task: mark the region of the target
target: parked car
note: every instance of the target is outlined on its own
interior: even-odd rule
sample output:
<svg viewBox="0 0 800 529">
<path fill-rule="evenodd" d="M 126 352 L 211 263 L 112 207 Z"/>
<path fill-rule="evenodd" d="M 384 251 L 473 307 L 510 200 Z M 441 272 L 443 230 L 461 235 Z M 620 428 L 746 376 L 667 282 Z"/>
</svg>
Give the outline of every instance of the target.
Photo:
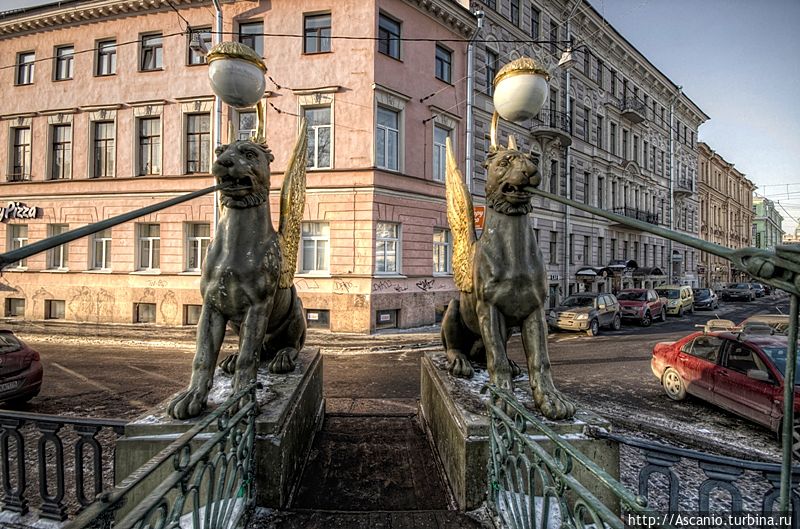
<svg viewBox="0 0 800 529">
<path fill-rule="evenodd" d="M 662 298 L 652 289 L 626 289 L 617 293 L 616 297 L 621 307 L 621 317 L 624 319 L 635 319 L 643 326 L 649 326 L 655 318 L 666 321 L 666 300 Z"/>
<path fill-rule="evenodd" d="M 755 292 L 757 298 L 758 297 L 764 297 L 766 293 L 766 290 L 765 290 L 763 285 L 759 283 L 751 283 L 752 287 Z"/>
<path fill-rule="evenodd" d="M 694 301 L 694 309 L 717 309 L 719 306 L 719 301 L 718 296 L 714 290 L 709 288 L 700 288 L 696 289 L 693 289 Z"/>
<path fill-rule="evenodd" d="M 39 353 L 32 349 L 9 330 L 0 329 L 0 402 L 21 403 L 27 402 L 38 394 L 41 388 L 43 371 Z"/>
<path fill-rule="evenodd" d="M 752 316 L 742 321 L 739 325 L 747 333 L 748 328 L 761 327 L 769 327 L 772 333 L 777 334 L 787 334 L 789 327 L 789 315 L 783 314 L 763 314 Z"/>
<path fill-rule="evenodd" d="M 684 312 L 694 313 L 694 296 L 691 287 L 687 286 L 671 285 L 660 286 L 655 289 L 659 296 L 666 298 L 667 310 L 667 314 L 671 314 L 683 316 Z"/>
<path fill-rule="evenodd" d="M 713 332 L 705 331 L 693 333 L 675 342 L 663 342 L 656 344 L 652 352 L 651 367 L 653 373 L 660 381 L 668 397 L 674 400 L 682 400 L 688 395 L 694 396 L 769 428 L 775 432 L 779 432 L 783 413 L 783 376 L 785 369 L 788 341 L 786 336 L 724 331 Z M 797 385 L 800 380 L 800 369 L 796 369 L 794 407 L 796 414 L 800 409 L 800 393 Z"/>
<path fill-rule="evenodd" d="M 611 294 L 586 292 L 569 296 L 558 306 L 548 312 L 547 321 L 549 326 L 556 329 L 585 331 L 591 336 L 598 335 L 600 327 L 609 327 L 615 330 L 619 330 L 621 326 L 621 320 L 620 305 L 615 296 Z"/>
<path fill-rule="evenodd" d="M 722 300 L 741 300 L 752 301 L 756 299 L 756 293 L 751 283 L 730 283 L 719 292 L 719 295 Z"/>
</svg>

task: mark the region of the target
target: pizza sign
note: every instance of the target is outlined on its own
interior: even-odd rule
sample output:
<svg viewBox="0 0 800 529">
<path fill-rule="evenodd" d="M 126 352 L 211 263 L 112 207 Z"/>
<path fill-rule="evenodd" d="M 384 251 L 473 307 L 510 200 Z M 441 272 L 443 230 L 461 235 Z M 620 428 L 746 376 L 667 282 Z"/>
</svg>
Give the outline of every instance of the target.
<svg viewBox="0 0 800 529">
<path fill-rule="evenodd" d="M 475 228 L 481 230 L 484 228 L 485 214 L 485 205 L 475 205 L 474 208 L 474 218 Z"/>
</svg>

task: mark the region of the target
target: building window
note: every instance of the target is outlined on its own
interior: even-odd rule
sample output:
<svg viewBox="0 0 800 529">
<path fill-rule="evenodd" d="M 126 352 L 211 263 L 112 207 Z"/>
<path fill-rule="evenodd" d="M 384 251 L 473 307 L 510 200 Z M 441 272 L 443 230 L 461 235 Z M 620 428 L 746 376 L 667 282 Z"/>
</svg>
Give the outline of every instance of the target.
<svg viewBox="0 0 800 529">
<path fill-rule="evenodd" d="M 605 254 L 604 237 L 598 237 L 597 254 L 596 265 L 602 266 L 605 259 Z"/>
<path fill-rule="evenodd" d="M 589 107 L 584 107 L 584 125 L 583 129 L 584 135 L 584 141 L 589 144 L 590 141 L 591 115 L 591 111 Z"/>
<path fill-rule="evenodd" d="M 91 268 L 95 270 L 109 270 L 111 267 L 111 246 L 112 240 L 111 233 L 111 229 L 107 229 L 92 235 L 91 252 Z"/>
<path fill-rule="evenodd" d="M 10 224 L 7 229 L 8 236 L 7 245 L 8 250 L 11 251 L 19 249 L 28 244 L 28 226 L 25 224 Z M 27 266 L 27 259 L 22 259 L 11 265 L 19 268 L 23 268 Z"/>
<path fill-rule="evenodd" d="M 380 310 L 376 311 L 376 319 L 375 328 L 378 329 L 392 328 L 396 328 L 398 323 L 398 309 L 392 309 L 390 310 Z"/>
<path fill-rule="evenodd" d="M 114 121 L 93 122 L 93 149 L 92 178 L 109 177 L 113 177 L 115 173 L 115 152 Z"/>
<path fill-rule="evenodd" d="M 330 311 L 323 309 L 306 309 L 306 323 L 308 328 L 330 328 Z"/>
<path fill-rule="evenodd" d="M 587 172 L 583 172 L 583 203 L 587 205 L 591 205 L 590 178 L 590 174 Z"/>
<path fill-rule="evenodd" d="M 625 160 L 629 160 L 628 143 L 629 132 L 623 129 L 622 136 L 622 158 Z"/>
<path fill-rule="evenodd" d="M 551 161 L 550 171 L 549 192 L 552 194 L 558 194 L 559 190 L 558 181 L 559 176 L 558 169 L 558 163 L 555 159 Z"/>
<path fill-rule="evenodd" d="M 63 270 L 68 268 L 68 247 L 67 243 L 47 251 L 47 268 L 51 270 Z M 59 235 L 68 231 L 68 225 L 64 224 L 49 224 L 47 227 L 47 233 L 48 237 L 51 237 Z"/>
<path fill-rule="evenodd" d="M 134 303 L 134 323 L 156 323 L 156 303 Z"/>
<path fill-rule="evenodd" d="M 390 170 L 399 171 L 399 163 L 400 133 L 399 128 L 400 112 L 391 109 L 379 106 L 377 112 L 376 162 L 378 167 Z"/>
<path fill-rule="evenodd" d="M 71 178 L 71 125 L 54 125 L 52 129 L 51 169 L 50 178 L 54 180 L 59 179 L 67 179 Z"/>
<path fill-rule="evenodd" d="M 202 305 L 184 305 L 183 316 L 183 324 L 185 325 L 194 326 L 198 324 L 200 317 L 202 309 Z"/>
<path fill-rule="evenodd" d="M 401 28 L 400 23 L 382 14 L 379 15 L 378 40 L 378 48 L 379 52 L 399 60 L 400 58 L 400 42 Z"/>
<path fill-rule="evenodd" d="M 257 116 L 255 111 L 239 111 L 238 115 L 237 140 L 250 140 L 255 135 L 257 128 Z"/>
<path fill-rule="evenodd" d="M 45 300 L 44 306 L 45 310 L 44 319 L 65 319 L 65 300 Z"/>
<path fill-rule="evenodd" d="M 158 270 L 160 267 L 160 228 L 159 224 L 137 224 L 138 238 L 138 264 L 137 269 L 147 271 Z"/>
<path fill-rule="evenodd" d="M 264 31 L 262 22 L 249 22 L 239 24 L 239 42 L 248 46 L 255 51 L 259 57 L 263 57 L 263 35 Z"/>
<path fill-rule="evenodd" d="M 17 181 L 30 180 L 31 176 L 31 131 L 30 127 L 18 127 L 12 129 L 13 142 L 12 163 L 8 181 Z"/>
<path fill-rule="evenodd" d="M 583 262 L 585 265 L 589 265 L 591 261 L 590 248 L 589 237 L 584 235 L 583 240 Z"/>
<path fill-rule="evenodd" d="M 452 52 L 440 45 L 437 45 L 435 52 L 435 74 L 436 78 L 447 83 L 451 83 L 452 77 Z"/>
<path fill-rule="evenodd" d="M 614 123 L 610 123 L 610 144 L 609 149 L 612 154 L 617 155 L 617 125 Z"/>
<path fill-rule="evenodd" d="M 331 51 L 331 14 L 318 14 L 316 15 L 304 15 L 304 53 L 310 54 L 327 52 Z"/>
<path fill-rule="evenodd" d="M 55 81 L 73 79 L 74 47 L 70 45 L 71 46 L 63 46 L 56 48 L 54 62 L 55 60 L 53 78 Z"/>
<path fill-rule="evenodd" d="M 640 140 L 638 136 L 634 134 L 633 139 L 633 160 L 638 163 L 639 161 L 640 155 L 639 157 Z"/>
<path fill-rule="evenodd" d="M 206 64 L 206 55 L 198 49 L 192 47 L 191 43 L 193 38 L 203 47 L 208 51 L 212 46 L 212 33 L 210 27 L 206 27 L 202 28 L 191 28 L 188 37 L 188 59 L 187 63 L 190 65 L 202 64 Z"/>
<path fill-rule="evenodd" d="M 187 225 L 186 236 L 186 270 L 193 272 L 201 271 L 210 242 L 210 223 L 191 223 Z"/>
<path fill-rule="evenodd" d="M 141 58 L 140 71 L 148 71 L 159 70 L 163 68 L 163 39 L 161 33 L 144 35 L 141 38 L 140 60 Z"/>
<path fill-rule="evenodd" d="M 549 44 L 550 50 L 552 54 L 556 54 L 558 50 L 558 36 L 559 38 L 558 29 L 558 24 L 554 20 L 550 20 L 550 33 L 549 38 L 550 42 Z"/>
<path fill-rule="evenodd" d="M 604 177 L 598 177 L 597 182 L 597 198 L 596 203 L 598 208 L 604 208 L 605 181 Z"/>
<path fill-rule="evenodd" d="M 532 6 L 531 7 L 531 36 L 533 40 L 537 40 L 539 38 L 540 30 L 540 22 L 541 14 L 540 10 Z"/>
<path fill-rule="evenodd" d="M 520 10 L 519 0 L 511 0 L 510 5 L 510 21 L 515 25 L 519 26 L 520 16 L 519 18 Z"/>
<path fill-rule="evenodd" d="M 451 255 L 451 238 L 450 231 L 446 229 L 434 229 L 433 236 L 433 271 L 437 274 L 452 274 Z"/>
<path fill-rule="evenodd" d="M 25 313 L 25 299 L 21 298 L 6 298 L 5 307 L 5 317 L 24 317 Z"/>
<path fill-rule="evenodd" d="M 574 253 L 574 234 L 569 234 L 568 240 L 569 248 L 569 264 L 571 265 L 575 264 Z"/>
<path fill-rule="evenodd" d="M 186 174 L 201 173 L 205 173 L 209 172 L 210 162 L 211 137 L 210 130 L 210 115 L 207 113 L 203 114 L 193 114 L 187 115 L 186 148 Z"/>
<path fill-rule="evenodd" d="M 159 117 L 152 118 L 141 118 L 138 122 L 138 169 L 137 174 L 141 176 L 144 175 L 155 175 L 160 174 L 161 144 L 161 121 Z"/>
<path fill-rule="evenodd" d="M 106 41 L 101 41 L 97 43 L 96 71 L 96 75 L 101 76 L 110 75 L 114 75 L 116 71 L 116 40 L 108 40 Z"/>
<path fill-rule="evenodd" d="M 493 82 L 497 74 L 498 66 L 498 54 L 495 52 L 488 49 L 486 50 L 485 73 L 486 95 L 493 96 L 494 88 Z"/>
<path fill-rule="evenodd" d="M 399 273 L 400 231 L 399 224 L 383 222 L 378 222 L 376 228 L 376 273 Z"/>
<path fill-rule="evenodd" d="M 612 97 L 616 97 L 617 87 L 617 76 L 616 71 L 612 70 L 611 69 L 609 74 L 610 82 L 610 92 Z"/>
<path fill-rule="evenodd" d="M 303 222 L 301 230 L 302 243 L 301 246 L 301 273 L 325 273 L 329 271 L 329 245 L 330 241 L 329 230 L 329 224 L 322 222 Z"/>
<path fill-rule="evenodd" d="M 496 0 L 483 0 L 485 5 L 490 8 L 494 10 L 496 10 Z"/>
<path fill-rule="evenodd" d="M 602 149 L 604 144 L 603 137 L 604 139 L 604 127 L 603 129 L 604 118 L 598 115 L 596 120 L 597 122 L 596 130 L 597 142 L 597 147 Z"/>
<path fill-rule="evenodd" d="M 597 58 L 596 69 L 596 75 L 598 85 L 602 90 L 604 82 L 603 84 L 604 63 L 601 59 Z"/>
<path fill-rule="evenodd" d="M 17 54 L 16 75 L 16 85 L 25 85 L 33 83 L 34 79 L 35 53 L 33 52 L 26 52 Z"/>
<path fill-rule="evenodd" d="M 550 232 L 549 249 L 549 264 L 557 264 L 557 240 L 558 232 L 552 231 Z"/>
<path fill-rule="evenodd" d="M 433 154 L 433 179 L 436 181 L 444 181 L 446 169 L 446 141 L 452 131 L 439 125 L 434 125 Z"/>
<path fill-rule="evenodd" d="M 328 168 L 332 168 L 331 149 L 331 138 L 332 134 L 331 115 L 331 106 L 319 107 L 304 108 L 303 110 L 307 123 L 308 144 L 307 151 L 307 167 L 313 169 Z"/>
</svg>

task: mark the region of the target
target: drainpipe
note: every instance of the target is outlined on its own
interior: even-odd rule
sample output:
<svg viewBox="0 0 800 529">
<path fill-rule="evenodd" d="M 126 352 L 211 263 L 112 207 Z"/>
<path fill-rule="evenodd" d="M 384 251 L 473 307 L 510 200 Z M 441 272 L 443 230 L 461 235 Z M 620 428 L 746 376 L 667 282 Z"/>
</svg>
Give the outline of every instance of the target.
<svg viewBox="0 0 800 529">
<path fill-rule="evenodd" d="M 564 265 L 563 292 L 564 296 L 569 296 L 570 268 L 570 258 L 574 249 L 574 242 L 570 236 L 571 231 L 570 226 L 570 207 L 565 204 L 564 219 L 564 231 L 565 235 L 564 254 Z M 568 144 L 565 149 L 565 181 L 566 185 L 565 194 L 566 198 L 572 199 L 571 192 L 571 173 L 570 169 L 571 159 L 571 148 Z M 570 69 L 566 69 L 565 94 L 565 109 L 566 125 L 569 129 L 569 133 L 571 136 L 571 120 L 569 100 L 570 98 L 570 82 L 571 78 Z M 572 38 L 570 31 L 570 24 L 567 20 L 566 27 L 567 40 L 571 42 Z"/>
<path fill-rule="evenodd" d="M 214 134 L 215 149 L 222 144 L 221 138 L 222 130 L 222 103 L 219 96 L 215 94 L 214 105 L 214 113 L 215 117 L 214 126 Z M 222 41 L 223 23 L 223 18 L 221 6 L 218 0 L 213 0 L 214 10 L 215 8 L 216 30 L 214 40 L 214 45 L 218 44 Z M 215 191 L 213 195 L 213 222 L 212 226 L 215 231 L 219 218 L 219 191 Z"/>
<path fill-rule="evenodd" d="M 470 39 L 467 49 L 467 60 L 466 115 L 466 182 L 468 191 L 472 192 L 473 186 L 474 142 L 474 129 L 473 116 L 474 94 L 474 52 L 475 40 L 483 27 L 484 11 L 478 10 L 473 13 L 477 19 L 477 28 Z"/>
<path fill-rule="evenodd" d="M 674 180 L 675 176 L 674 172 L 674 142 L 673 138 L 674 130 L 674 106 L 681 94 L 682 86 L 678 86 L 678 91 L 674 96 L 670 103 L 669 114 L 669 160 L 670 164 L 669 177 L 669 229 L 674 231 Z M 673 274 L 673 244 L 671 239 L 667 239 L 667 244 L 668 264 L 667 262 L 668 274 L 668 280 L 671 285 Z"/>
</svg>

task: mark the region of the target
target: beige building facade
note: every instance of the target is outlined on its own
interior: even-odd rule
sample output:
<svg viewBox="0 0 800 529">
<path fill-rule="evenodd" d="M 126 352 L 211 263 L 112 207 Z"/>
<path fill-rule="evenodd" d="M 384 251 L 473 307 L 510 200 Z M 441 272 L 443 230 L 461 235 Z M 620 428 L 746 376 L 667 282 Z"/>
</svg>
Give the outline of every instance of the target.
<svg viewBox="0 0 800 529">
<path fill-rule="evenodd" d="M 735 168 L 733 163 L 727 161 L 718 153 L 702 141 L 699 145 L 699 185 L 701 209 L 701 225 L 700 234 L 702 239 L 730 248 L 740 248 L 752 246 L 753 204 L 753 193 L 757 187 L 746 176 Z M 728 260 L 703 252 L 701 259 L 703 286 L 715 287 L 728 282 L 742 280 L 746 277 L 744 272 L 734 269 Z"/>
<path fill-rule="evenodd" d="M 466 41 L 475 29 L 475 19 L 461 3 L 447 0 L 305 0 L 301 2 L 222 2 L 225 38 L 246 42 L 262 55 L 269 70 L 267 140 L 273 153 L 271 205 L 274 223 L 280 215 L 276 198 L 284 169 L 298 132 L 309 135 L 306 211 L 295 283 L 306 308 L 309 324 L 337 331 L 368 332 L 387 326 L 408 327 L 431 323 L 454 294 L 444 196 L 444 140 L 451 136 L 462 164 L 465 158 Z M 214 20 L 212 2 L 199 0 L 132 2 L 96 0 L 60 3 L 12 12 L 0 20 L 0 65 L 11 67 L 0 70 L 0 165 L 6 169 L 0 185 L 0 205 L 12 204 L 0 225 L 0 247 L 6 250 L 213 184 L 209 168 L 214 156 L 213 103 L 204 57 L 189 46 L 191 32 L 209 44 Z M 19 262 L 1 276 L 0 295 L 4 317 L 110 323 L 194 324 L 200 311 L 199 278 L 206 248 L 213 233 L 213 197 L 205 196 Z M 223 107 L 222 141 L 247 136 L 254 125 L 254 113 Z M 308 130 L 299 131 L 301 116 L 309 120 Z"/>
</svg>

